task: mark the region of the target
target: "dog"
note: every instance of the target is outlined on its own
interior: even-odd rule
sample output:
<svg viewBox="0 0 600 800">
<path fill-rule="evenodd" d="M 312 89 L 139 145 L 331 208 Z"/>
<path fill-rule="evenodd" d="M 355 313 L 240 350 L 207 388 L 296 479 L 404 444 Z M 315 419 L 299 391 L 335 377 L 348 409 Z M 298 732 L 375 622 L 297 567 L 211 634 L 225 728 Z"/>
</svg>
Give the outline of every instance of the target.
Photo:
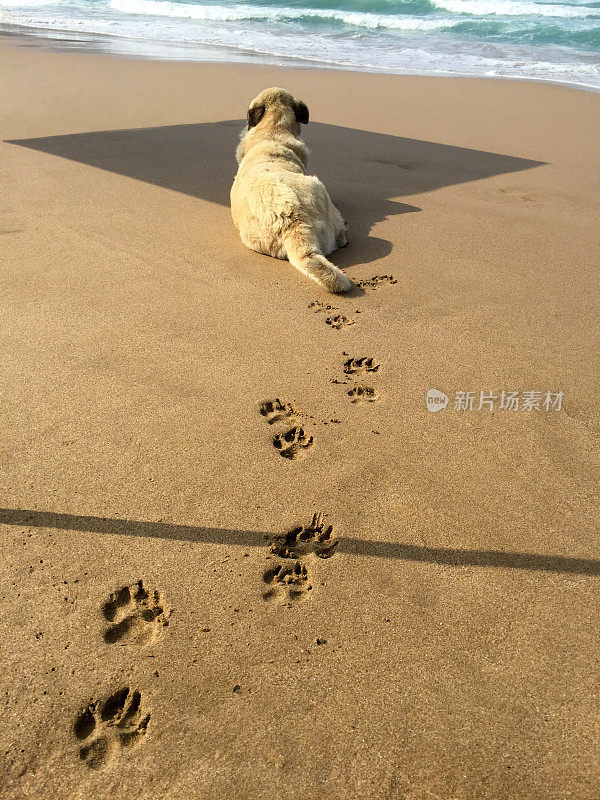
<svg viewBox="0 0 600 800">
<path fill-rule="evenodd" d="M 325 187 L 317 177 L 305 174 L 309 150 L 299 137 L 301 126 L 309 123 L 309 110 L 305 104 L 283 89 L 274 87 L 263 91 L 251 101 L 247 113 L 247 126 L 242 132 L 236 155 L 238 170 L 230 193 L 232 217 L 243 243 L 251 250 L 281 259 L 286 259 L 303 274 L 331 292 L 346 292 L 354 286 L 351 280 L 324 256 L 347 244 L 345 223 L 339 211 L 333 204 Z"/>
</svg>

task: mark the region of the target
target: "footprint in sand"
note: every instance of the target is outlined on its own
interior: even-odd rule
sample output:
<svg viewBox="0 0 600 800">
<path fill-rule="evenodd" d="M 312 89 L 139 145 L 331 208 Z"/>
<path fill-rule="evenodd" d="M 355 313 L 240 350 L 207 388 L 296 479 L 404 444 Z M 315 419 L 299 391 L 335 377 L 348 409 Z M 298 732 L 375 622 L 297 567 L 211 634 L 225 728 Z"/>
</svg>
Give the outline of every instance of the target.
<svg viewBox="0 0 600 800">
<path fill-rule="evenodd" d="M 379 370 L 381 365 L 374 361 L 373 357 L 364 357 L 356 359 L 351 358 L 346 361 L 343 368 L 345 374 L 360 374 L 370 372 L 375 372 Z"/>
<path fill-rule="evenodd" d="M 291 564 L 278 564 L 267 569 L 263 575 L 263 581 L 269 587 L 263 594 L 263 598 L 268 601 L 289 602 L 297 601 L 305 598 L 312 588 L 309 579 L 307 568 L 299 561 L 295 561 Z"/>
<path fill-rule="evenodd" d="M 329 312 L 339 310 L 338 308 L 330 304 L 327 304 L 319 300 L 315 300 L 308 305 L 308 308 L 313 309 L 314 313 L 325 312 Z"/>
<path fill-rule="evenodd" d="M 292 460 L 300 456 L 314 444 L 314 436 L 306 433 L 303 427 L 299 425 L 294 425 L 277 433 L 272 437 L 272 444 L 282 457 Z M 260 404 L 259 409 L 260 413 L 270 425 L 282 422 L 289 425 L 297 420 L 295 418 L 307 416 L 298 411 L 292 403 L 282 401 L 278 398 L 267 400 Z"/>
<path fill-rule="evenodd" d="M 322 560 L 333 556 L 340 540 L 333 536 L 333 525 L 326 523 L 324 513 L 315 513 L 308 525 L 295 527 L 286 533 L 272 537 L 271 552 L 282 558 L 299 559 L 313 554 Z"/>
<path fill-rule="evenodd" d="M 336 315 L 327 317 L 325 321 L 327 325 L 333 329 L 340 330 L 345 327 L 355 324 L 355 321 L 350 319 L 344 315 Z"/>
<path fill-rule="evenodd" d="M 135 585 L 122 587 L 112 594 L 102 609 L 104 617 L 110 624 L 103 635 L 106 643 L 134 644 L 145 647 L 155 641 L 161 628 L 167 626 L 171 611 L 166 607 L 162 596 L 158 590 L 148 590 L 141 579 Z"/>
<path fill-rule="evenodd" d="M 363 384 L 355 384 L 355 386 L 347 393 L 352 403 L 367 402 L 374 402 L 380 398 L 373 387 Z"/>
<path fill-rule="evenodd" d="M 285 533 L 271 537 L 270 552 L 279 559 L 278 563 L 268 568 L 263 575 L 263 581 L 269 586 L 263 594 L 264 600 L 276 600 L 280 602 L 290 602 L 306 598 L 312 589 L 308 567 L 305 562 L 311 559 L 327 559 L 333 556 L 340 540 L 334 536 L 333 526 L 325 521 L 325 513 L 315 513 L 308 525 L 299 525 Z"/>
<path fill-rule="evenodd" d="M 273 440 L 273 445 L 279 452 L 282 457 L 293 460 L 300 456 L 313 446 L 314 442 L 314 436 L 306 434 L 303 427 L 299 426 L 294 426 L 285 432 L 276 434 Z"/>
<path fill-rule="evenodd" d="M 277 398 L 273 400 L 269 400 L 262 402 L 259 409 L 262 416 L 264 416 L 269 424 L 271 424 L 292 417 L 297 413 L 294 407 L 291 403 L 284 403 Z"/>
<path fill-rule="evenodd" d="M 317 300 L 310 303 L 308 307 L 314 311 L 314 313 L 324 312 L 328 314 L 325 320 L 326 324 L 333 329 L 340 330 L 345 327 L 355 324 L 356 320 L 352 320 L 343 314 L 339 314 L 331 313 L 339 310 L 339 308 Z M 355 313 L 361 313 L 358 309 Z"/>
<path fill-rule="evenodd" d="M 374 290 L 384 283 L 393 284 L 397 284 L 397 280 L 391 275 L 379 275 L 368 279 L 357 281 L 355 282 L 358 287 L 363 288 L 369 288 Z"/>
<path fill-rule="evenodd" d="M 90 768 L 96 770 L 112 762 L 121 750 L 136 746 L 145 736 L 150 718 L 150 714 L 144 715 L 141 708 L 141 695 L 139 691 L 132 691 L 126 686 L 102 702 L 93 700 L 77 718 L 73 730 L 76 737 L 81 743 L 78 756 Z"/>
</svg>

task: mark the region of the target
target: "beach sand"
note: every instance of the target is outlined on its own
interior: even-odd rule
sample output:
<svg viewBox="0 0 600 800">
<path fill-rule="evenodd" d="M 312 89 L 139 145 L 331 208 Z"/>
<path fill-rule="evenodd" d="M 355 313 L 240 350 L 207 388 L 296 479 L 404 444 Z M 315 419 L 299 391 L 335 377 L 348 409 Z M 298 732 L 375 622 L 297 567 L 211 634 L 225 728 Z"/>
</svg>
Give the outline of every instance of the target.
<svg viewBox="0 0 600 800">
<path fill-rule="evenodd" d="M 598 263 L 600 96 L 562 87 L 521 82 L 393 76 L 226 65 L 140 61 L 73 53 L 48 53 L 5 38 L 0 44 L 2 380 L 1 395 L 2 684 L 0 797 L 7 800 L 138 798 L 188 800 L 597 800 L 600 781 L 598 691 L 600 552 L 598 544 Z M 282 85 L 309 104 L 311 162 L 348 222 L 350 246 L 331 257 L 355 281 L 394 276 L 348 296 L 330 296 L 286 264 L 245 250 L 232 224 L 228 204 L 236 144 L 248 100 L 269 85 Z M 562 410 L 477 410 L 480 392 L 563 391 Z M 272 445 L 295 421 L 311 444 L 290 460 Z M 277 398 L 294 406 L 296 416 L 273 420 L 260 404 Z M 424 403 L 430 387 L 447 393 L 448 408 L 431 414 Z M 371 387 L 379 400 L 351 403 L 354 382 Z M 454 411 L 458 391 L 476 392 L 473 411 Z M 376 370 L 346 375 L 344 363 L 365 357 Z M 337 329 L 326 321 L 340 314 L 353 323 Z"/>
</svg>

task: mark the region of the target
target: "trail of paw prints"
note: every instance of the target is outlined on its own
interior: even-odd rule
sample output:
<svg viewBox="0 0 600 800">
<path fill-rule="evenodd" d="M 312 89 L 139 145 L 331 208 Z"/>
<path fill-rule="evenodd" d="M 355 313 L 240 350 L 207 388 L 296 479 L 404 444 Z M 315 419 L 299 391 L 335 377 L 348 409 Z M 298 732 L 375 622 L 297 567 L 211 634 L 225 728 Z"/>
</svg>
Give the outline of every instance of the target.
<svg viewBox="0 0 600 800">
<path fill-rule="evenodd" d="M 171 610 L 166 607 L 160 591 L 148 589 L 142 580 L 131 586 L 123 586 L 111 595 L 102 608 L 104 618 L 110 623 L 104 633 L 104 639 L 106 643 L 135 644 L 141 647 L 146 646 L 154 642 L 162 628 L 168 625 Z"/>
<path fill-rule="evenodd" d="M 281 430 L 274 434 L 271 441 L 274 448 L 285 459 L 294 460 L 305 454 L 314 444 L 315 438 L 313 434 L 306 431 L 304 427 L 298 423 L 298 417 L 304 416 L 290 402 L 284 402 L 276 398 L 262 402 L 259 407 L 259 412 L 266 420 L 269 425 L 278 424 Z"/>
<path fill-rule="evenodd" d="M 324 513 L 315 513 L 308 525 L 299 525 L 284 533 L 273 536 L 270 543 L 270 557 L 275 556 L 277 560 L 275 564 L 268 566 L 263 575 L 263 582 L 268 586 L 262 595 L 265 600 L 289 604 L 307 598 L 313 587 L 308 565 L 311 559 L 325 560 L 333 557 L 340 540 L 334 536 L 334 526 L 326 522 Z"/>
<path fill-rule="evenodd" d="M 355 282 L 357 286 L 364 289 L 368 288 L 374 290 L 379 288 L 383 283 L 393 284 L 397 284 L 397 280 L 391 275 L 378 275 L 368 279 L 356 281 Z"/>
<path fill-rule="evenodd" d="M 97 700 L 92 700 L 76 720 L 73 729 L 75 736 L 80 743 L 79 758 L 91 769 L 97 770 L 113 762 L 122 750 L 138 745 L 146 734 L 151 715 L 143 713 L 141 706 L 141 695 L 139 691 L 133 691 L 128 687 L 124 687 L 102 702 Z"/>
</svg>

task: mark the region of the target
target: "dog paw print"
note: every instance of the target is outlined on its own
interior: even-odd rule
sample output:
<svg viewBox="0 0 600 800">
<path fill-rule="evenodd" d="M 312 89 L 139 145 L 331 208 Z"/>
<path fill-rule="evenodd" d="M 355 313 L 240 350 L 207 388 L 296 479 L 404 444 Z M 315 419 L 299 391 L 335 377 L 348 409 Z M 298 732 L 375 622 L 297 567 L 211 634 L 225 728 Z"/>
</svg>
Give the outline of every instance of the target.
<svg viewBox="0 0 600 800">
<path fill-rule="evenodd" d="M 141 695 L 139 691 L 131 691 L 129 687 L 124 687 L 103 702 L 93 700 L 76 720 L 73 730 L 76 737 L 80 742 L 79 757 L 89 768 L 97 770 L 112 762 L 121 750 L 136 746 L 146 734 L 151 714 L 143 714 L 141 707 Z"/>
<path fill-rule="evenodd" d="M 284 534 L 273 538 L 270 551 L 281 558 L 300 559 L 312 554 L 321 559 L 326 559 L 333 556 L 340 540 L 333 536 L 333 525 L 327 524 L 323 513 L 315 513 L 307 526 L 298 526 Z"/>
<path fill-rule="evenodd" d="M 278 433 L 273 439 L 273 446 L 279 451 L 280 455 L 288 459 L 294 459 L 313 446 L 314 442 L 314 436 L 306 434 L 303 428 L 299 426 L 295 426 L 282 433 Z"/>
<path fill-rule="evenodd" d="M 338 310 L 338 308 L 330 304 L 317 300 L 315 300 L 309 304 L 308 308 L 314 309 L 314 313 L 327 312 Z"/>
<path fill-rule="evenodd" d="M 110 624 L 103 635 L 106 643 L 136 644 L 140 646 L 146 646 L 155 641 L 161 628 L 167 626 L 170 614 L 159 591 L 147 589 L 142 579 L 132 586 L 125 586 L 113 593 L 103 607 L 103 615 Z"/>
<path fill-rule="evenodd" d="M 301 600 L 305 598 L 312 588 L 309 582 L 308 570 L 300 561 L 296 561 L 292 564 L 278 564 L 266 570 L 262 578 L 268 588 L 263 594 L 264 600 L 284 602 Z"/>
<path fill-rule="evenodd" d="M 352 403 L 367 402 L 373 402 L 379 399 L 379 397 L 373 387 L 362 384 L 357 384 L 347 393 Z"/>
<path fill-rule="evenodd" d="M 291 403 L 283 403 L 278 397 L 273 400 L 268 400 L 262 403 L 261 404 L 259 409 L 262 416 L 264 416 L 269 424 L 273 424 L 276 422 L 292 417 L 297 413 L 294 407 Z"/>
<path fill-rule="evenodd" d="M 371 372 L 377 372 L 380 368 L 380 364 L 375 361 L 372 357 L 363 357 L 358 359 L 350 358 L 344 363 L 344 374 L 357 374 Z"/>
<path fill-rule="evenodd" d="M 355 324 L 355 321 L 350 319 L 344 315 L 336 315 L 327 317 L 325 321 L 327 325 L 334 329 L 339 330 L 347 326 Z"/>
<path fill-rule="evenodd" d="M 382 283 L 397 284 L 397 280 L 391 275 L 379 275 L 368 279 L 357 281 L 356 284 L 358 287 L 363 288 L 377 289 Z"/>
</svg>

